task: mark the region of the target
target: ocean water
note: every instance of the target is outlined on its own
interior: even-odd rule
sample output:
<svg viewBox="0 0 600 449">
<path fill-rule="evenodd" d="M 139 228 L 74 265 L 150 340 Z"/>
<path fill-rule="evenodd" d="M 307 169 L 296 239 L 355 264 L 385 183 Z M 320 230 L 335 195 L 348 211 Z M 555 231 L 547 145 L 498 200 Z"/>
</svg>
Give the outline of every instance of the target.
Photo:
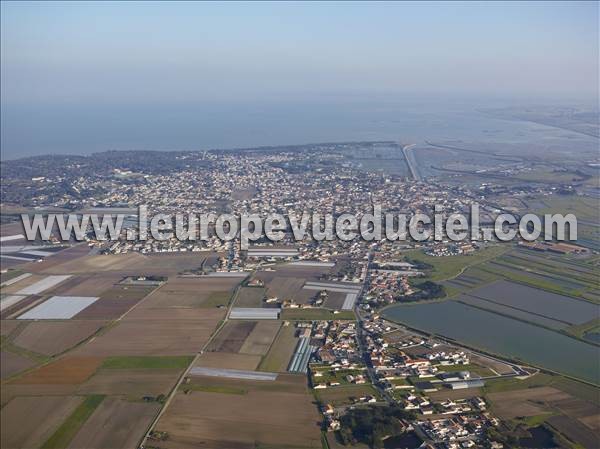
<svg viewBox="0 0 600 449">
<path fill-rule="evenodd" d="M 189 104 L 101 105 L 88 104 L 38 105 L 29 107 L 2 105 L 2 130 L 1 139 L 2 159 L 12 159 L 25 156 L 44 154 L 83 154 L 111 150 L 197 150 L 217 148 L 242 148 L 255 146 L 369 140 L 391 140 L 406 143 L 422 143 L 426 140 L 439 141 L 462 141 L 520 143 L 548 141 L 571 146 L 575 142 L 585 145 L 598 144 L 592 138 L 567 131 L 527 122 L 499 119 L 480 112 L 480 108 L 502 106 L 495 102 L 473 101 L 461 103 L 394 99 L 353 97 L 346 98 L 335 97 L 292 101 L 266 101 Z"/>
</svg>

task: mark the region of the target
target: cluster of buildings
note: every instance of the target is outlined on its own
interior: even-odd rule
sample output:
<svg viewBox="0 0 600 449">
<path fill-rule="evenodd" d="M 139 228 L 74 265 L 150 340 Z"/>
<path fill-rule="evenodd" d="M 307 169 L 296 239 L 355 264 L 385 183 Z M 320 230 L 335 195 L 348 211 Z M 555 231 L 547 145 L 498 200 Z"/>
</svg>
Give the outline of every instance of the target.
<svg viewBox="0 0 600 449">
<path fill-rule="evenodd" d="M 325 334 L 326 335 L 324 343 L 318 350 L 316 354 L 316 358 L 320 363 L 325 364 L 333 368 L 356 369 L 364 366 L 362 359 L 362 355 L 357 342 L 357 323 L 354 321 L 330 321 Z"/>
<path fill-rule="evenodd" d="M 422 248 L 426 254 L 438 257 L 467 254 L 479 249 L 476 243 L 435 242 L 342 240 L 295 240 L 290 231 L 275 245 L 267 241 L 258 242 L 249 250 L 241 250 L 238 240 L 224 242 L 210 231 L 207 240 L 153 239 L 130 241 L 125 230 L 119 239 L 109 243 L 89 240 L 105 253 L 214 252 L 219 256 L 211 269 L 221 273 L 251 271 L 285 260 L 297 263 L 335 263 L 337 268 L 321 280 L 367 286 L 365 291 L 357 289 L 346 310 L 352 310 L 356 300 L 361 300 L 359 321 L 317 321 L 297 324 L 299 341 L 288 368 L 290 372 L 309 373 L 312 386 L 316 391 L 351 385 L 372 385 L 378 395 L 360 392 L 352 405 L 359 407 L 383 400 L 419 416 L 409 424 L 428 441 L 450 449 L 477 447 L 487 429 L 499 423 L 487 412 L 485 401 L 477 396 L 466 399 L 448 399 L 430 393 L 482 387 L 486 381 L 466 368 L 471 362 L 469 352 L 403 330 L 379 317 L 377 309 L 414 293 L 412 279 L 424 276 L 420 268 L 402 258 L 405 249 Z M 358 217 L 371 212 L 372 204 L 380 205 L 385 214 L 431 214 L 435 205 L 442 205 L 447 212 L 468 212 L 471 202 L 485 203 L 485 193 L 465 186 L 451 187 L 383 175 L 377 172 L 362 171 L 344 161 L 343 154 L 333 151 L 320 151 L 210 152 L 201 155 L 207 166 L 148 176 L 140 173 L 131 184 L 122 180 L 135 174 L 122 170 L 105 179 L 74 180 L 73 184 L 84 198 L 67 203 L 82 209 L 89 206 L 146 205 L 151 214 L 195 213 L 199 214 L 254 213 L 264 218 L 271 213 L 300 216 L 305 212 L 338 215 L 350 212 Z M 278 319 L 280 308 L 232 309 L 230 319 Z M 298 304 L 286 298 L 267 298 L 267 302 L 279 302 L 284 307 L 321 307 L 327 300 L 328 288 L 318 286 L 311 304 Z M 339 430 L 343 409 L 324 403 L 322 412 L 327 430 Z M 573 245 L 562 244 L 542 247 L 530 246 L 533 250 L 575 251 Z M 482 204 L 483 213 L 499 212 L 494 206 Z M 90 187 L 89 182 L 102 184 L 102 189 Z M 85 198 L 85 191 L 95 192 Z"/>
<path fill-rule="evenodd" d="M 383 398 L 406 411 L 416 413 L 416 419 L 407 421 L 406 425 L 426 442 L 424 447 L 452 449 L 480 447 L 485 438 L 487 429 L 498 426 L 500 422 L 487 411 L 487 404 L 483 398 L 475 395 L 467 395 L 463 398 L 443 398 L 441 394 L 432 399 L 427 393 L 452 389 L 452 385 L 473 381 L 483 382 L 471 373 L 460 368 L 472 363 L 468 352 L 401 329 L 374 314 L 359 324 L 346 321 L 321 321 L 312 325 L 312 336 L 320 338 L 322 345 L 315 353 L 310 368 L 311 386 L 318 391 L 352 385 L 370 384 L 380 391 Z M 360 393 L 351 404 L 340 406 L 324 403 L 321 410 L 325 428 L 329 431 L 340 430 L 341 417 L 351 408 L 367 406 L 380 400 L 374 394 Z M 368 358 L 366 365 L 360 354 L 361 343 L 357 325 L 361 326 L 364 343 L 363 352 Z M 502 446 L 495 443 L 498 449 Z"/>
<path fill-rule="evenodd" d="M 439 419 L 421 420 L 413 425 L 431 440 L 437 443 L 443 443 L 445 448 L 450 449 L 477 448 L 481 447 L 480 442 L 485 439 L 486 431 L 488 428 L 497 426 L 499 421 L 485 412 L 477 414 L 463 414 Z M 498 449 L 503 446 L 495 444 Z"/>
<path fill-rule="evenodd" d="M 414 181 L 401 176 L 385 176 L 378 172 L 364 171 L 343 162 L 345 156 L 338 152 L 325 153 L 314 150 L 298 151 L 208 152 L 190 157 L 201 158 L 205 164 L 192 168 L 169 171 L 163 174 L 135 173 L 135 182 L 123 182 L 134 175 L 124 168 L 119 172 L 85 181 L 100 184 L 102 188 L 90 186 L 80 190 L 81 198 L 77 206 L 78 210 L 98 206 L 106 207 L 147 205 L 149 217 L 155 214 L 194 214 L 250 213 L 265 217 L 273 212 L 300 218 L 303 213 L 339 216 L 344 213 L 354 214 L 359 218 L 373 212 L 372 205 L 379 204 L 384 214 L 400 214 L 431 213 L 435 204 L 443 205 L 448 211 L 458 212 L 469 209 L 471 202 L 481 200 L 479 193 Z M 291 232 L 286 233 L 280 245 L 297 244 L 298 254 L 288 256 L 302 260 L 330 261 L 342 256 L 357 260 L 363 259 L 369 251 L 375 249 L 392 256 L 402 247 L 429 246 L 431 242 L 387 241 L 371 242 L 358 239 L 347 242 L 337 239 L 316 242 L 312 239 L 296 242 Z M 244 269 L 247 255 L 239 249 L 239 241 L 234 241 L 230 248 L 212 234 L 204 241 L 183 241 L 176 239 L 154 241 L 150 236 L 144 241 L 128 241 L 124 235 L 116 242 L 102 248 L 108 253 L 142 252 L 207 251 L 225 252 L 228 270 Z M 362 269 L 351 264 L 340 280 L 349 281 L 359 278 Z M 85 192 L 95 192 L 86 197 Z M 459 249 L 466 253 L 468 247 Z M 99 246 L 103 243 L 91 241 Z"/>
<path fill-rule="evenodd" d="M 405 295 L 409 295 L 413 293 L 413 289 L 409 282 L 409 277 L 414 276 L 418 276 L 415 271 L 403 271 L 387 269 L 371 269 L 369 287 L 365 297 L 369 303 L 374 303 L 378 305 L 384 305 L 394 303 L 401 297 Z"/>
</svg>

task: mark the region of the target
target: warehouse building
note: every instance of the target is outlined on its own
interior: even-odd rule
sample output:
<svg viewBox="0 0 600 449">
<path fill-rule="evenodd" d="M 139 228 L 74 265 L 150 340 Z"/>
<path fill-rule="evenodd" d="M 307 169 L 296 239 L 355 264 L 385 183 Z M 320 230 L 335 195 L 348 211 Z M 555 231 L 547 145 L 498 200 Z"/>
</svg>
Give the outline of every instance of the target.
<svg viewBox="0 0 600 449">
<path fill-rule="evenodd" d="M 280 308 L 232 308 L 229 317 L 231 319 L 251 320 L 274 319 L 274 320 L 278 319 L 280 314 L 281 310 Z"/>
</svg>

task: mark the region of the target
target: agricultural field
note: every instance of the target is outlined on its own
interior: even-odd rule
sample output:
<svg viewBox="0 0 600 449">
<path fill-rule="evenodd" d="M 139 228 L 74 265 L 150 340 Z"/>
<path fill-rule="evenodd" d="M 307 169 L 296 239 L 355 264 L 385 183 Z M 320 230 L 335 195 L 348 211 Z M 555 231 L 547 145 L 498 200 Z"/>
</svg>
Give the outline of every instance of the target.
<svg viewBox="0 0 600 449">
<path fill-rule="evenodd" d="M 276 297 L 280 300 L 291 300 L 299 304 L 308 304 L 316 292 L 308 290 L 302 288 L 307 281 L 315 281 L 319 280 L 321 276 L 330 272 L 332 268 L 321 266 L 311 266 L 286 264 L 278 266 L 272 271 L 259 271 L 254 274 L 253 279 L 257 279 L 263 282 L 266 289 L 266 295 L 269 297 Z"/>
<path fill-rule="evenodd" d="M 321 366 L 314 364 L 310 364 L 310 370 L 313 384 L 325 384 L 333 382 L 337 382 L 341 385 L 352 385 L 347 379 L 348 375 L 356 376 L 357 375 L 366 375 L 365 370 L 363 369 L 344 369 L 334 370 L 330 367 L 326 365 L 325 366 Z"/>
<path fill-rule="evenodd" d="M 237 307 L 250 308 L 254 308 L 266 306 L 264 300 L 266 296 L 266 289 L 261 287 L 241 287 L 238 292 L 235 303 Z"/>
<path fill-rule="evenodd" d="M 328 292 L 328 295 L 323 305 L 325 308 L 333 310 L 341 310 L 344 304 L 347 294 L 338 292 Z"/>
<path fill-rule="evenodd" d="M 284 322 L 279 331 L 274 341 L 269 350 L 263 358 L 258 368 L 260 371 L 275 372 L 282 372 L 286 371 L 297 344 L 298 339 L 295 337 L 296 331 L 293 323 L 288 322 Z"/>
<path fill-rule="evenodd" d="M 9 382 L 16 384 L 42 384 L 46 385 L 59 384 L 69 385 L 80 384 L 90 378 L 102 364 L 104 358 L 98 357 L 64 357 L 39 367 L 20 376 Z"/>
<path fill-rule="evenodd" d="M 0 353 L 0 378 L 5 379 L 20 372 L 30 368 L 36 365 L 36 361 L 30 358 L 20 354 L 3 349 Z"/>
<path fill-rule="evenodd" d="M 29 288 L 33 285 L 41 282 L 48 277 L 46 276 L 33 274 L 33 275 L 26 277 L 8 285 L 3 286 L 0 291 L 4 294 L 18 294 L 25 295 L 28 294 L 22 291 Z"/>
<path fill-rule="evenodd" d="M 132 286 L 115 285 L 115 286 L 103 293 L 97 301 L 76 315 L 76 319 L 116 319 L 123 315 L 154 290 L 154 287 Z"/>
<path fill-rule="evenodd" d="M 475 266 L 466 269 L 464 272 L 453 278 L 442 282 L 450 296 L 476 288 L 494 281 L 502 278 L 501 277 L 493 273 L 481 269 Z"/>
<path fill-rule="evenodd" d="M 226 306 L 229 302 L 233 291 L 239 283 L 239 279 L 231 278 L 211 278 L 189 277 L 170 277 L 166 284 L 162 285 L 152 296 L 151 300 L 144 304 L 144 307 L 181 307 L 204 308 L 214 308 L 220 306 Z"/>
<path fill-rule="evenodd" d="M 266 355 L 278 333 L 281 323 L 278 321 L 259 321 L 244 342 L 244 343 L 238 352 L 246 354 Z"/>
<path fill-rule="evenodd" d="M 600 429 L 600 408 L 597 400 L 599 393 L 597 388 L 580 382 L 556 375 L 537 374 L 525 380 L 514 379 L 500 379 L 487 382 L 483 393 L 486 399 L 491 405 L 491 411 L 500 417 L 516 423 L 532 420 L 539 422 L 546 422 L 572 441 L 579 441 L 583 447 L 591 449 L 598 447 L 598 433 Z"/>
<path fill-rule="evenodd" d="M 247 338 L 253 330 L 257 323 L 254 321 L 228 321 L 206 348 L 206 352 L 226 352 L 235 353 L 239 352 L 242 346 Z"/>
<path fill-rule="evenodd" d="M 75 391 L 77 394 L 84 395 L 97 394 L 111 396 L 119 396 L 134 400 L 139 400 L 144 397 L 157 397 L 161 395 L 167 395 L 181 373 L 182 369 L 142 369 L 138 368 L 132 369 L 105 369 L 100 367 L 92 376 L 82 383 L 78 385 Z"/>
<path fill-rule="evenodd" d="M 515 249 L 492 261 L 481 266 L 480 269 L 516 282 L 522 283 L 560 294 L 578 297 L 595 302 L 600 302 L 596 296 L 600 285 L 598 267 L 592 264 L 592 260 L 579 257 L 542 253 L 520 249 Z"/>
<path fill-rule="evenodd" d="M 137 253 L 133 253 L 114 255 L 98 255 L 90 256 L 86 254 L 80 254 L 86 257 L 72 258 L 59 262 L 58 255 L 47 258 L 44 262 L 39 264 L 38 271 L 50 274 L 59 274 L 63 273 L 80 274 L 106 273 L 117 272 L 126 276 L 135 276 L 141 274 L 149 276 L 174 276 L 186 270 L 199 269 L 207 255 L 203 253 L 185 253 L 144 255 Z M 46 266 L 42 266 L 47 262 L 51 262 Z"/>
<path fill-rule="evenodd" d="M 206 352 L 200 356 L 196 365 L 201 367 L 225 369 L 250 370 L 250 371 L 255 370 L 261 361 L 262 357 L 258 355 L 224 352 Z"/>
<path fill-rule="evenodd" d="M 116 323 L 99 336 L 85 345 L 75 350 L 79 355 L 97 355 L 101 356 L 124 355 L 150 356 L 189 355 L 197 353 L 208 340 L 218 323 L 225 316 L 225 311 L 220 309 L 181 308 L 174 307 L 160 308 L 136 307 Z"/>
<path fill-rule="evenodd" d="M 473 363 L 465 365 L 435 365 L 439 372 L 446 372 L 469 371 L 473 375 L 482 377 L 495 376 L 497 375 L 493 370 L 488 367 L 479 364 Z"/>
<path fill-rule="evenodd" d="M 453 390 L 449 389 L 450 388 L 441 387 L 441 389 L 435 392 L 429 392 L 425 394 L 430 398 L 435 401 L 444 401 L 449 399 L 452 400 L 469 399 L 477 397 L 481 397 L 483 393 L 481 388 L 473 388 Z"/>
<path fill-rule="evenodd" d="M 148 441 L 150 445 L 165 449 L 170 448 L 184 449 L 197 447 L 198 441 L 203 441 L 203 447 L 223 449 L 228 448 L 252 449 L 256 447 L 270 447 L 321 448 L 319 417 L 304 376 L 281 375 L 277 380 L 270 382 L 232 380 L 216 378 L 193 377 L 188 383 L 184 383 L 172 402 L 157 424 L 155 430 L 166 434 L 166 439 L 161 441 L 155 440 Z"/>
<path fill-rule="evenodd" d="M 101 366 L 102 369 L 117 369 L 115 370 L 130 369 L 163 370 L 168 369 L 181 370 L 187 368 L 192 360 L 192 356 L 165 356 L 157 357 L 147 356 L 143 357 L 137 356 L 121 356 L 119 357 L 109 357 L 105 358 Z"/>
<path fill-rule="evenodd" d="M 10 449 L 33 448 L 42 447 L 58 429 L 61 425 L 75 410 L 83 401 L 84 397 L 74 396 L 24 396 L 15 398 L 3 407 L 0 413 L 2 431 L 0 435 L 2 448 Z"/>
<path fill-rule="evenodd" d="M 42 446 L 42 449 L 58 449 L 66 447 L 78 432 L 84 423 L 101 403 L 104 399 L 104 396 L 100 395 L 95 395 L 91 396 L 87 396 L 83 401 L 67 418 Z"/>
<path fill-rule="evenodd" d="M 302 288 L 306 281 L 306 278 L 296 277 L 280 277 L 278 276 L 265 283 L 267 287 L 267 297 L 276 297 L 282 301 L 289 300 L 299 304 L 308 304 L 315 293 Z M 256 277 L 261 277 L 259 273 Z"/>
<path fill-rule="evenodd" d="M 314 390 L 314 393 L 319 402 L 323 404 L 330 404 L 335 407 L 354 404 L 359 398 L 369 396 L 375 397 L 378 401 L 382 399 L 376 389 L 371 385 L 351 385 L 342 385 L 324 389 Z"/>
<path fill-rule="evenodd" d="M 9 335 L 19 327 L 24 325 L 23 324 L 23 323 L 16 320 L 1 320 L 0 323 L 0 335 L 3 336 L 7 336 Z"/>
<path fill-rule="evenodd" d="M 51 267 L 59 266 L 66 262 L 85 257 L 91 252 L 87 244 L 78 244 L 55 253 L 50 257 L 44 258 L 42 262 L 20 264 L 20 268 L 28 272 L 44 274 L 66 274 L 69 272 L 60 272 L 60 270 L 53 272 Z"/>
<path fill-rule="evenodd" d="M 1 320 L 2 416 L 2 447 L 73 448 L 121 448 L 137 446 L 166 396 L 170 393 L 183 371 L 207 342 L 226 313 L 225 308 L 241 279 L 177 276 L 178 272 L 202 263 L 203 256 L 198 254 L 154 256 L 131 255 L 81 257 L 88 253 L 79 248 L 68 257 L 53 256 L 40 263 L 27 265 L 13 277 L 16 281 L 2 287 L 2 298 L 10 296 L 7 292 L 24 292 L 23 299 L 7 308 L 8 315 L 20 318 Z M 240 344 L 257 366 L 277 332 L 280 322 L 262 323 Z M 55 302 L 81 298 L 95 298 L 86 307 L 60 317 L 53 315 L 36 316 L 39 320 L 25 320 L 31 312 L 39 313 Z M 160 285 L 138 285 L 123 283 L 124 278 L 141 274 L 163 276 L 168 280 Z M 148 273 L 144 268 L 150 264 L 156 273 Z M 32 275 L 18 279 L 24 272 Z"/>
<path fill-rule="evenodd" d="M 67 321 L 36 321 L 25 323 L 25 327 L 16 336 L 12 341 L 16 345 L 31 351 L 50 356 L 59 354 L 73 347 L 84 340 L 88 339 L 106 325 L 108 321 L 88 320 L 71 320 Z"/>
<path fill-rule="evenodd" d="M 539 214 L 573 214 L 577 217 L 578 225 L 578 243 L 593 249 L 600 249 L 600 229 L 598 221 L 598 202 L 596 198 L 592 197 L 576 195 L 545 195 L 527 200 L 526 210 Z"/>
<path fill-rule="evenodd" d="M 112 448 L 117 449 L 134 447 L 138 444 L 140 437 L 145 431 L 158 411 L 160 405 L 156 403 L 150 403 L 127 401 L 116 398 L 105 398 L 85 422 L 67 446 L 69 448 L 84 448 L 97 449 Z"/>
<path fill-rule="evenodd" d="M 413 250 L 405 252 L 404 255 L 408 259 L 425 263 L 434 267 L 429 271 L 426 270 L 427 279 L 434 281 L 441 281 L 451 279 L 456 277 L 463 273 L 467 268 L 475 266 L 487 261 L 498 257 L 508 250 L 507 245 L 497 245 L 487 247 L 479 250 L 473 254 L 441 257 L 435 257 L 424 254 L 419 250 Z"/>
<path fill-rule="evenodd" d="M 101 274 L 89 275 L 79 275 L 71 278 L 57 287 L 54 291 L 55 294 L 63 296 L 102 296 L 103 293 L 109 290 L 122 279 L 122 276 L 118 274 Z"/>
<path fill-rule="evenodd" d="M 212 340 L 198 360 L 198 366 L 206 367 L 248 370 L 254 370 L 269 351 L 281 327 L 281 321 L 241 321 L 234 320 L 226 323 Z"/>
<path fill-rule="evenodd" d="M 8 282 L 11 281 L 20 276 L 26 275 L 30 275 L 30 273 L 26 273 L 23 271 L 19 269 L 11 269 L 0 273 L 0 285 L 3 286 Z"/>
</svg>

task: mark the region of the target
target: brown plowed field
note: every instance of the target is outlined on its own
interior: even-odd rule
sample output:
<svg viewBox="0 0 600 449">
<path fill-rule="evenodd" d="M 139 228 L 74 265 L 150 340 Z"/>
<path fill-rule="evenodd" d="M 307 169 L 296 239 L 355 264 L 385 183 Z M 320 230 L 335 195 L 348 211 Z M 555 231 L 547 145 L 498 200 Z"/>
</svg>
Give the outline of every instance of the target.
<svg viewBox="0 0 600 449">
<path fill-rule="evenodd" d="M 146 287 L 132 286 L 128 287 L 122 286 L 116 286 L 101 295 L 99 299 L 74 317 L 72 319 L 114 319 L 118 318 L 134 306 L 146 296 L 154 290 L 154 287 Z"/>
<path fill-rule="evenodd" d="M 246 339 L 250 334 L 256 325 L 256 321 L 228 321 L 212 341 L 210 345 L 205 349 L 209 352 L 214 351 L 236 353 L 240 350 Z"/>
<path fill-rule="evenodd" d="M 12 381 L 17 384 L 78 384 L 82 383 L 92 376 L 103 361 L 103 357 L 65 357 L 38 368 Z"/>
<path fill-rule="evenodd" d="M 311 395 L 305 387 L 301 390 L 286 389 L 285 380 L 280 386 L 279 379 L 272 382 L 235 382 L 234 385 L 248 390 L 245 394 L 230 394 L 196 391 L 186 394 L 179 392 L 156 426 L 156 430 L 169 432 L 169 439 L 164 442 L 152 442 L 152 444 L 163 448 L 177 448 L 198 446 L 201 441 L 203 448 L 252 448 L 259 446 L 310 448 L 321 448 L 320 435 L 319 416 Z M 209 382 L 216 386 L 221 379 L 215 379 Z"/>
<path fill-rule="evenodd" d="M 160 394 L 167 394 L 172 386 L 176 383 L 180 370 L 161 370 L 123 369 L 100 369 L 96 374 L 78 387 L 77 394 L 84 394 L 124 395 L 129 397 L 140 398 L 144 396 L 157 396 Z"/>
<path fill-rule="evenodd" d="M 4 350 L 0 351 L 0 378 L 4 379 L 13 375 L 19 372 L 35 366 L 35 362 L 32 360 L 23 356 Z"/>
<path fill-rule="evenodd" d="M 11 400 L 1 411 L 1 442 L 0 446 L 4 449 L 38 448 L 42 445 L 75 409 L 83 401 L 82 397 L 46 396 L 33 396 L 31 397 L 18 397 Z"/>
<path fill-rule="evenodd" d="M 244 342 L 239 351 L 241 353 L 259 355 L 264 355 L 267 353 L 277 334 L 281 325 L 281 322 L 273 320 L 274 321 L 259 321 Z"/>
<path fill-rule="evenodd" d="M 109 290 L 124 277 L 117 274 L 100 274 L 98 275 L 89 275 L 77 276 L 59 285 L 54 294 L 66 296 L 102 296 L 103 293 Z"/>
<path fill-rule="evenodd" d="M 79 355 L 98 355 L 102 356 L 121 355 L 185 355 L 196 354 L 206 342 L 214 330 L 217 324 L 225 315 L 225 311 L 221 309 L 189 309 L 185 308 L 151 309 L 145 309 L 137 307 L 129 313 L 113 327 L 109 330 L 75 351 Z"/>
<path fill-rule="evenodd" d="M 5 336 L 10 334 L 11 333 L 22 323 L 16 320 L 2 320 L 0 323 L 0 335 Z"/>
<path fill-rule="evenodd" d="M 18 346 L 39 353 L 49 355 L 54 355 L 63 352 L 89 337 L 96 332 L 108 322 L 104 321 L 79 321 L 70 320 L 66 321 L 39 321 L 29 322 L 24 330 L 20 332 L 13 342 Z"/>
<path fill-rule="evenodd" d="M 73 449 L 108 449 L 132 448 L 137 446 L 158 410 L 160 405 L 156 403 L 132 402 L 113 398 L 105 398 L 85 423 L 68 446 Z"/>
</svg>

